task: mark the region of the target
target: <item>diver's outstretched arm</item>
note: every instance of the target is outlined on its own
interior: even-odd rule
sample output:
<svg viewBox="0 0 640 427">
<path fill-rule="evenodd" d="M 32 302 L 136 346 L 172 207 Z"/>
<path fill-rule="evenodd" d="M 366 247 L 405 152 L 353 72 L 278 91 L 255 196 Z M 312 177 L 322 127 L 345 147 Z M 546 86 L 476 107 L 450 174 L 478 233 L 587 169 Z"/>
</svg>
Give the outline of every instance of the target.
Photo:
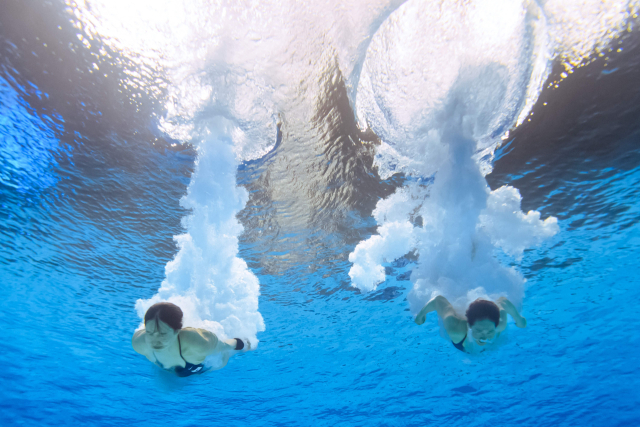
<svg viewBox="0 0 640 427">
<path fill-rule="evenodd" d="M 497 300 L 497 305 L 501 308 L 501 313 L 500 326 L 503 326 L 503 330 L 506 326 L 506 314 L 509 314 L 514 320 L 517 327 L 522 328 L 526 327 L 527 323 L 526 318 L 520 315 L 520 314 L 514 305 L 505 297 L 502 297 Z M 504 319 L 504 324 L 502 323 Z"/>
<path fill-rule="evenodd" d="M 237 338 L 229 339 L 223 341 L 219 341 L 216 347 L 215 352 L 231 351 L 238 352 L 243 352 L 251 350 L 251 342 L 246 338 L 241 340 Z M 238 341 L 242 341 L 242 349 L 236 350 L 238 345 Z"/>
<path fill-rule="evenodd" d="M 426 314 L 435 311 L 437 312 L 440 318 L 444 318 L 450 311 L 454 311 L 453 308 L 446 298 L 440 295 L 439 295 L 429 301 L 420 311 L 414 320 L 416 324 L 421 325 L 425 322 L 426 318 Z"/>
<path fill-rule="evenodd" d="M 442 320 L 445 329 L 449 336 L 453 342 L 461 342 L 467 334 L 468 326 L 466 319 L 456 314 L 455 310 L 446 298 L 439 295 L 434 298 L 425 305 L 418 314 L 415 319 L 415 323 L 419 325 L 423 324 L 426 320 L 426 316 L 429 312 L 436 311 L 438 315 Z"/>
<path fill-rule="evenodd" d="M 224 368 L 227 364 L 231 356 L 238 353 L 251 350 L 251 342 L 247 339 L 243 339 L 244 348 L 240 350 L 235 350 L 237 345 L 237 338 L 231 339 L 223 340 L 225 341 L 220 340 L 216 346 L 215 353 L 219 352 L 222 353 L 222 364 L 218 366 L 211 368 L 212 370 L 216 370 Z"/>
<path fill-rule="evenodd" d="M 180 336 L 183 345 L 181 350 L 183 357 L 185 357 L 192 363 L 202 363 L 207 356 L 221 352 L 228 361 L 228 357 L 236 353 L 246 351 L 251 349 L 251 344 L 248 339 L 243 340 L 244 348 L 236 351 L 237 339 L 220 340 L 214 333 L 204 329 L 187 327 L 180 330 Z"/>
<path fill-rule="evenodd" d="M 216 354 L 218 352 L 235 351 L 236 346 L 237 344 L 236 339 L 228 339 L 226 340 L 219 340 L 215 349 Z"/>
</svg>

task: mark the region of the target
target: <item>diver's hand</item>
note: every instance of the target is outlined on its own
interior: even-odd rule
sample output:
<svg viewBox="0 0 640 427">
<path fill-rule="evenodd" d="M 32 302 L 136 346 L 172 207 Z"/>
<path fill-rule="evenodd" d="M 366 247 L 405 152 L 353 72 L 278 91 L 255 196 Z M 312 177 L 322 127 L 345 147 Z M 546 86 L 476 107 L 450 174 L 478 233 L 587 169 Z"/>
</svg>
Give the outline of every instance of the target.
<svg viewBox="0 0 640 427">
<path fill-rule="evenodd" d="M 417 315 L 414 321 L 417 325 L 421 325 L 425 322 L 426 318 L 426 313 L 421 313 Z"/>
<path fill-rule="evenodd" d="M 517 327 L 521 328 L 525 328 L 527 325 L 527 323 L 526 318 L 522 317 L 518 318 L 520 319 L 515 320 L 515 323 Z"/>
</svg>

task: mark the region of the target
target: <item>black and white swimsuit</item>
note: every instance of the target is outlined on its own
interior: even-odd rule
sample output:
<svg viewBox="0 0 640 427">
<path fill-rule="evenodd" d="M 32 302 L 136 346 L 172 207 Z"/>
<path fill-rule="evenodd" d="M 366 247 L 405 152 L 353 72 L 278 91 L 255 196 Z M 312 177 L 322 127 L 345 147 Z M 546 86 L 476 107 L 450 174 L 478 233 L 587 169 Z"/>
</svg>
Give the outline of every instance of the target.
<svg viewBox="0 0 640 427">
<path fill-rule="evenodd" d="M 466 351 L 463 344 L 467 337 L 467 335 L 465 335 L 465 337 L 458 343 L 454 343 L 452 340 L 452 344 L 454 345 L 454 347 L 461 351 L 466 353 Z"/>
<path fill-rule="evenodd" d="M 180 356 L 185 363 L 185 367 L 177 366 L 174 369 L 175 373 L 180 377 L 185 377 L 196 374 L 200 374 L 208 370 L 203 363 L 197 364 L 193 364 L 186 361 L 182 355 L 181 348 L 180 338 L 178 335 L 179 348 Z M 155 364 L 164 369 L 170 370 L 159 362 L 154 351 L 154 356 L 156 359 Z"/>
</svg>

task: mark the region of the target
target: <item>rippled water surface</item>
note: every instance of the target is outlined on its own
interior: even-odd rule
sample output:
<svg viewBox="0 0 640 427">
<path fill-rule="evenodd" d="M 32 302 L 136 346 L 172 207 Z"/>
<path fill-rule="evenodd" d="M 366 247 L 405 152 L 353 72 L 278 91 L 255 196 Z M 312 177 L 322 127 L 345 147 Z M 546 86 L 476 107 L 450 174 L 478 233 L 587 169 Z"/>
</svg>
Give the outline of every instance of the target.
<svg viewBox="0 0 640 427">
<path fill-rule="evenodd" d="M 170 73 L 154 75 L 154 67 L 105 38 L 79 39 L 74 2 L 21 2 L 3 0 L 0 4 L 0 320 L 4 346 L 0 354 L 0 424 L 5 425 L 293 425 L 425 425 L 640 426 L 638 327 L 640 224 L 640 40 L 632 14 L 625 31 L 602 56 L 595 53 L 570 72 L 556 60 L 530 112 L 495 151 L 486 180 L 492 190 L 508 184 L 520 189 L 523 210 L 556 217 L 561 231 L 516 259 L 495 255 L 526 277 L 522 310 L 529 327 L 518 330 L 512 322 L 498 344 L 478 355 L 464 355 L 442 338 L 436 317 L 416 327 L 407 297 L 413 286 L 411 271 L 419 266 L 416 252 L 384 263 L 386 280 L 369 293 L 351 285 L 349 253 L 376 232 L 377 221 L 370 215 L 378 202 L 410 182 L 429 186 L 439 175 L 418 175 L 408 170 L 382 177 L 375 159 L 380 130 L 358 125 L 353 93 L 369 42 L 356 45 L 352 63 L 337 48 L 336 59 L 309 65 L 303 87 L 274 96 L 297 95 L 262 126 L 240 118 L 244 107 L 260 123 L 262 111 L 236 101 L 223 104 L 216 67 L 208 68 L 215 94 L 188 115 L 181 99 L 173 119 L 165 97 L 190 94 Z M 235 215 L 244 229 L 239 235 L 238 255 L 259 281 L 258 307 L 265 324 L 256 351 L 233 357 L 225 369 L 183 379 L 154 366 L 132 350 L 129 340 L 140 321 L 135 301 L 152 299 L 166 278 L 165 267 L 179 251 L 173 237 L 186 232 L 181 220 L 201 208 L 179 203 L 208 164 L 198 158 L 218 147 L 179 138 L 185 123 L 202 133 L 211 116 L 232 117 L 248 139 L 261 134 L 256 156 L 239 155 L 236 182 L 246 193 L 246 203 Z M 369 10 L 367 31 L 390 31 L 383 23 L 401 4 L 379 2 Z M 239 59 L 226 52 L 230 70 L 261 56 L 258 51 Z M 237 98 L 268 108 L 264 90 L 256 102 L 256 93 L 236 93 Z M 345 30 L 336 23 L 326 33 L 337 39 Z M 156 80 L 152 89 L 144 86 L 147 72 Z M 375 84 L 377 64 L 367 66 Z M 423 226 L 418 216 L 410 217 L 416 227 Z M 400 131 L 383 129 L 391 139 Z M 360 38 L 355 23 L 351 37 Z"/>
</svg>

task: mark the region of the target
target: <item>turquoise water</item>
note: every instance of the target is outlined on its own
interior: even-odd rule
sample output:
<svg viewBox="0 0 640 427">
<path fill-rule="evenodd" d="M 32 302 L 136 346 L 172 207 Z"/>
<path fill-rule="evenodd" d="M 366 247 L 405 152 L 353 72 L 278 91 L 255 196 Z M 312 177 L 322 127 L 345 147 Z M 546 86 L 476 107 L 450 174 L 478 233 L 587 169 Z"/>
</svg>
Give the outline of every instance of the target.
<svg viewBox="0 0 640 427">
<path fill-rule="evenodd" d="M 520 189 L 524 209 L 558 217 L 560 232 L 512 263 L 527 280 L 522 305 L 529 327 L 518 330 L 511 321 L 499 344 L 478 355 L 465 355 L 440 336 L 438 321 L 432 313 L 422 327 L 414 325 L 407 298 L 417 257 L 409 255 L 384 264 L 387 278 L 375 291 L 364 293 L 351 286 L 349 252 L 377 231 L 371 212 L 377 202 L 413 178 L 402 174 L 383 181 L 371 166 L 371 155 L 346 143 L 356 132 L 345 91 L 338 82 L 322 106 L 332 113 L 310 125 L 305 135 L 283 124 L 274 147 L 267 155 L 238 164 L 237 184 L 249 191 L 248 203 L 237 215 L 245 230 L 239 237 L 239 254 L 260 282 L 259 310 L 265 325 L 257 351 L 233 357 L 225 369 L 184 379 L 158 369 L 133 351 L 129 341 L 140 320 L 134 308 L 137 299 L 149 299 L 156 293 L 177 250 L 172 237 L 184 232 L 180 222 L 189 212 L 178 204 L 193 175 L 198 151 L 190 144 L 181 144 L 158 131 L 153 100 L 143 100 L 139 109 L 124 105 L 107 82 L 92 86 L 65 60 L 62 66 L 28 57 L 48 34 L 46 28 L 12 26 L 4 16 L 1 25 L 0 112 L 0 320 L 4 346 L 0 354 L 0 424 L 5 425 L 385 425 L 639 426 L 637 302 L 640 298 L 638 251 L 640 247 L 640 146 L 637 32 L 624 39 L 621 51 L 606 64 L 597 60 L 541 94 L 534 109 L 534 119 L 518 127 L 498 152 L 487 180 L 492 190 L 507 183 Z M 338 187 L 354 189 L 328 200 L 321 194 L 301 202 L 283 202 L 274 195 L 279 188 L 307 194 L 315 176 L 314 162 L 346 165 L 352 157 L 361 162 L 347 173 L 335 172 L 323 195 Z M 68 75 L 77 89 L 69 92 L 62 84 Z M 44 11 L 41 18 L 59 24 Z M 304 158 L 317 145 L 323 149 Z M 554 105 L 548 113 L 542 104 Z"/>
</svg>

